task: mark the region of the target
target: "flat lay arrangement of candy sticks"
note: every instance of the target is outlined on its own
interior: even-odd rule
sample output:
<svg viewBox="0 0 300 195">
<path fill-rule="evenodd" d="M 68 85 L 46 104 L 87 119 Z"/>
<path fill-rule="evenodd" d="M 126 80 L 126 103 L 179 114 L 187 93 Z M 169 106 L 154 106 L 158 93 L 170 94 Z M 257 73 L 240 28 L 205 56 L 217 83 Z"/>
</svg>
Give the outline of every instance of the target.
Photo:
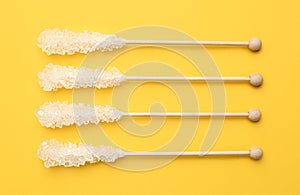
<svg viewBox="0 0 300 195">
<path fill-rule="evenodd" d="M 175 81 L 235 82 L 246 82 L 255 87 L 262 85 L 263 79 L 262 75 L 258 73 L 254 73 L 249 76 L 211 77 L 205 77 L 191 76 L 185 77 L 173 76 L 128 76 L 124 75 L 115 67 L 108 67 L 105 71 L 103 67 L 99 67 L 92 69 L 84 67 L 78 68 L 71 66 L 63 66 L 50 63 L 38 74 L 39 83 L 44 91 L 54 91 L 61 88 L 69 89 L 80 88 L 99 88 L 118 87 L 122 82 L 129 81 Z M 258 122 L 262 115 L 259 109 L 253 108 L 246 112 L 226 112 L 222 113 L 208 112 L 198 112 L 193 113 L 185 112 L 158 112 L 154 113 L 146 112 L 124 112 L 108 105 L 98 105 L 92 106 L 81 103 L 75 104 L 70 104 L 58 101 L 56 102 L 47 102 L 35 111 L 39 123 L 43 126 L 51 128 L 62 128 L 62 126 L 95 124 L 96 125 L 102 122 L 115 122 L 119 120 L 123 117 L 243 117 L 248 119 L 253 122 Z M 196 156 L 200 157 L 209 156 L 248 156 L 252 159 L 257 160 L 261 158 L 263 154 L 262 149 L 256 146 L 248 150 L 234 151 L 210 151 L 204 152 L 158 151 L 142 152 L 124 151 L 119 148 L 114 148 L 110 146 L 95 146 L 82 143 L 60 142 L 54 139 L 41 142 L 38 152 L 38 156 L 44 163 L 45 167 L 63 166 L 66 167 L 78 167 L 88 163 L 107 162 L 111 163 L 120 158 L 128 156 L 142 156 L 146 157 L 165 156 Z M 56 54 L 63 55 L 67 54 L 84 53 L 99 51 L 106 52 L 121 48 L 127 44 L 162 45 L 194 45 L 227 46 L 240 46 L 247 47 L 252 51 L 260 51 L 262 44 L 261 40 L 257 38 L 253 38 L 245 42 L 207 41 L 173 40 L 127 40 L 112 34 L 103 34 L 96 32 L 87 32 L 89 31 L 76 32 L 68 30 L 47 29 L 40 34 L 37 40 L 37 45 L 45 52 L 49 55 Z"/>
</svg>

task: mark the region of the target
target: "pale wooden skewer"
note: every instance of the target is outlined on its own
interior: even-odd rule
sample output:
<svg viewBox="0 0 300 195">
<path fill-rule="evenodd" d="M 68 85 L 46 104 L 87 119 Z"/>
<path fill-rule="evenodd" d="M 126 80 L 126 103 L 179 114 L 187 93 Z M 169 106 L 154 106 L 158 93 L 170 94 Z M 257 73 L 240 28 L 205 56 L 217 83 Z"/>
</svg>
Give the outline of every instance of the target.
<svg viewBox="0 0 300 195">
<path fill-rule="evenodd" d="M 123 117 L 247 117 L 250 121 L 254 122 L 258 122 L 261 118 L 261 114 L 260 110 L 256 108 L 252 108 L 247 112 L 226 112 L 222 113 L 210 112 L 202 112 L 194 113 L 182 112 L 184 113 L 178 112 L 165 112 L 167 113 L 159 112 L 152 112 L 154 113 L 146 112 L 120 112 L 119 114 L 120 118 Z"/>
<path fill-rule="evenodd" d="M 247 42 L 243 42 L 223 41 L 186 41 L 166 40 L 124 40 L 125 44 L 140 44 L 159 45 L 206 45 L 225 46 L 247 46 L 249 50 L 254 51 L 258 51 L 261 49 L 262 45 L 262 43 L 260 39 L 256 38 L 252 38 Z"/>
<path fill-rule="evenodd" d="M 259 147 L 255 146 L 250 149 L 251 150 L 241 151 L 218 151 L 198 152 L 124 152 L 124 156 L 248 156 L 253 159 L 256 160 L 260 159 L 262 157 L 263 153 L 262 149 Z"/>
<path fill-rule="evenodd" d="M 261 86 L 263 81 L 263 78 L 261 74 L 257 73 L 253 73 L 248 77 L 210 77 L 212 76 L 204 77 L 184 77 L 164 76 L 129 76 L 123 75 L 123 81 L 201 81 L 212 82 L 210 81 L 217 82 L 227 82 L 225 81 L 234 82 L 249 82 L 252 86 L 257 87 Z"/>
</svg>

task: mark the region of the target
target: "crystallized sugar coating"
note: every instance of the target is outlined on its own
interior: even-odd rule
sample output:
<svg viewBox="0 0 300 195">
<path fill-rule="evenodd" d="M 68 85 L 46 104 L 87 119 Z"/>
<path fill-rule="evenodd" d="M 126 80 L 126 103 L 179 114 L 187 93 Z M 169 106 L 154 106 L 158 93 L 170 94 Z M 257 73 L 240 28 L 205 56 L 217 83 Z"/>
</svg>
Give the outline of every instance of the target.
<svg viewBox="0 0 300 195">
<path fill-rule="evenodd" d="M 99 124 L 99 122 L 111 122 L 118 121 L 121 117 L 122 113 L 116 109 L 108 105 L 100 106 L 95 106 L 93 107 L 89 105 L 82 104 L 69 104 L 66 102 L 62 102 L 56 101 L 58 102 L 47 102 L 36 111 L 34 111 L 39 121 L 42 126 L 54 128 L 58 127 L 61 128 L 64 126 L 69 126 L 75 124 L 79 126 L 91 123 L 94 124 Z"/>
<path fill-rule="evenodd" d="M 114 87 L 119 86 L 124 79 L 124 77 L 116 67 L 108 67 L 106 71 L 103 70 L 103 67 L 99 67 L 95 69 L 91 69 L 83 67 L 81 67 L 78 69 L 72 66 L 64 66 L 56 65 L 49 63 L 42 71 L 38 73 L 38 80 L 41 87 L 46 91 L 54 91 L 60 88 L 72 89 L 73 88 L 83 88 L 94 87 L 99 89 L 102 88 Z"/>
<path fill-rule="evenodd" d="M 63 143 L 53 139 L 48 141 L 48 140 L 41 143 L 37 153 L 39 158 L 44 161 L 44 166 L 48 168 L 56 166 L 73 167 L 73 166 L 77 167 L 85 165 L 86 162 L 90 163 L 105 162 L 113 162 L 119 158 L 124 157 L 125 153 L 120 149 L 114 148 L 110 146 L 103 146 L 97 147 L 89 145 L 82 143 L 77 143 L 79 144 L 69 142 Z"/>
<path fill-rule="evenodd" d="M 37 45 L 41 48 L 43 52 L 45 52 L 49 55 L 54 54 L 58 54 L 63 55 L 67 54 L 71 55 L 77 52 L 87 54 L 85 53 L 92 52 L 97 50 L 104 51 L 111 51 L 114 49 L 118 49 L 122 47 L 125 43 L 125 39 L 120 38 L 113 34 L 109 35 L 101 34 L 102 33 L 84 31 L 80 32 L 75 32 L 68 30 L 61 30 L 56 28 L 54 29 L 47 29 L 42 32 L 39 36 L 37 40 Z"/>
</svg>

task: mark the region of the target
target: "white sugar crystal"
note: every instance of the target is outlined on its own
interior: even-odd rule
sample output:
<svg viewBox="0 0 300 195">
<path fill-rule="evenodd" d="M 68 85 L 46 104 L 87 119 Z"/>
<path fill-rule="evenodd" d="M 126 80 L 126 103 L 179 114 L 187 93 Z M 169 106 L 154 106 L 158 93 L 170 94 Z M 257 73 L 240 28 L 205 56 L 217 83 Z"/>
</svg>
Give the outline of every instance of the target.
<svg viewBox="0 0 300 195">
<path fill-rule="evenodd" d="M 53 29 L 47 29 L 42 32 L 39 36 L 37 40 L 37 45 L 41 48 L 43 52 L 45 52 L 49 55 L 54 54 L 58 54 L 63 55 L 67 54 L 71 55 L 77 52 L 87 54 L 85 53 L 92 52 L 97 50 L 104 51 L 112 51 L 113 49 L 117 49 L 121 48 L 125 44 L 125 40 L 114 35 L 113 34 L 109 35 L 101 34 L 102 33 L 84 31 L 80 32 L 75 32 L 68 30 L 61 30 L 58 28 Z"/>
<path fill-rule="evenodd" d="M 97 147 L 89 145 L 82 143 L 77 143 L 79 144 L 69 142 L 63 143 L 53 139 L 52 140 L 48 140 L 41 143 L 37 153 L 39 158 L 44 161 L 44 164 L 47 168 L 56 166 L 75 167 L 81 166 L 88 162 L 89 163 L 96 163 L 100 161 L 103 162 L 113 162 L 119 158 L 124 157 L 125 153 L 120 149 L 109 146 L 101 146 Z"/>
<path fill-rule="evenodd" d="M 91 69 L 83 67 L 77 68 L 70 66 L 62 66 L 49 63 L 42 71 L 38 73 L 38 78 L 40 86 L 46 91 L 54 91 L 60 88 L 72 89 L 73 88 L 83 88 L 94 87 L 99 89 L 102 88 L 114 87 L 119 86 L 124 79 L 124 77 L 116 67 L 109 67 L 104 72 L 103 67 L 99 67 L 95 69 Z"/>
<path fill-rule="evenodd" d="M 47 102 L 36 111 L 35 113 L 39 121 L 42 126 L 54 128 L 58 127 L 61 128 L 64 126 L 69 126 L 75 124 L 79 126 L 91 123 L 92 124 L 99 124 L 99 122 L 113 122 L 118 121 L 121 117 L 122 113 L 116 109 L 108 105 L 100 106 L 95 106 L 93 107 L 89 105 L 81 104 L 69 104 L 66 102 L 62 102 L 56 101 L 58 102 Z"/>
</svg>

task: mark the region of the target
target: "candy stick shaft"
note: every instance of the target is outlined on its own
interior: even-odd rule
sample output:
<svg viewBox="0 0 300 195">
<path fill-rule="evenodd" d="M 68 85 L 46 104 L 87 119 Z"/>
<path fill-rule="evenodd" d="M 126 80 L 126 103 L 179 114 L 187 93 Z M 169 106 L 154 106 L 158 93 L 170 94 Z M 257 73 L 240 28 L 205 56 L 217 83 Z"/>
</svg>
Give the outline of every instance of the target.
<svg viewBox="0 0 300 195">
<path fill-rule="evenodd" d="M 250 78 L 248 77 L 172 77 L 154 76 L 126 76 L 125 75 L 124 80 L 131 81 L 188 81 L 186 80 L 191 81 L 250 81 Z"/>
<path fill-rule="evenodd" d="M 164 113 L 156 112 L 158 113 L 142 112 L 135 112 L 125 113 L 126 112 L 122 113 L 122 116 L 127 117 L 131 116 L 132 117 L 138 116 L 145 117 L 151 116 L 160 117 L 168 116 L 169 117 L 245 117 L 249 116 L 249 113 L 238 112 L 234 113 L 210 113 L 206 112 L 198 113 L 189 113 L 171 112 Z"/>
<path fill-rule="evenodd" d="M 250 151 L 211 151 L 209 152 L 125 152 L 125 156 L 242 156 L 249 155 L 250 153 Z"/>
<path fill-rule="evenodd" d="M 248 46 L 249 44 L 249 42 L 241 42 L 223 41 L 186 41 L 168 40 L 125 40 L 125 44 L 148 44 L 167 45 L 213 45 L 232 46 Z"/>
</svg>

